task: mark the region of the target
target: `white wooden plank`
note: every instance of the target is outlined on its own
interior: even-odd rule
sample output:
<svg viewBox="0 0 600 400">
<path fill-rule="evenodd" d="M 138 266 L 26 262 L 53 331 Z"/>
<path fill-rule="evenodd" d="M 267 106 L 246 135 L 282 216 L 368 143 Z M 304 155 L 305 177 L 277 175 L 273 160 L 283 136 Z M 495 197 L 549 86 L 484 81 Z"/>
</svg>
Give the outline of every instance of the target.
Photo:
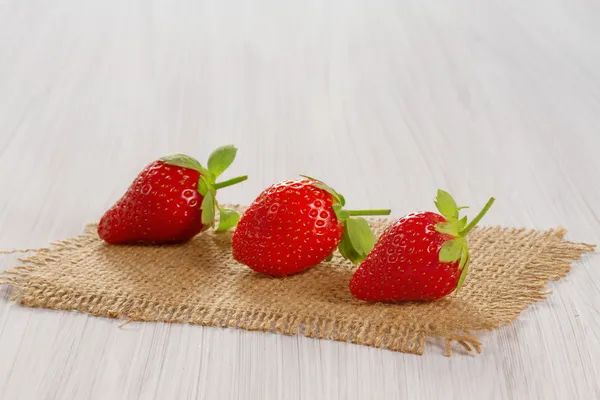
<svg viewBox="0 0 600 400">
<path fill-rule="evenodd" d="M 494 194 L 499 199 L 484 222 L 542 228 L 566 225 L 573 240 L 600 242 L 600 187 L 597 183 L 600 113 L 600 48 L 598 44 L 600 8 L 592 1 L 458 1 L 454 3 L 409 1 L 190 1 L 30 1 L 0 0 L 0 227 L 0 248 L 43 246 L 52 240 L 77 234 L 85 223 L 96 219 L 123 192 L 142 165 L 165 153 L 183 150 L 204 159 L 218 144 L 236 143 L 241 152 L 230 174 L 247 173 L 252 179 L 220 193 L 220 201 L 247 203 L 268 184 L 302 173 L 319 176 L 344 193 L 352 207 L 393 207 L 395 215 L 430 207 L 435 188 L 443 187 L 475 207 Z M 130 324 L 119 330 L 119 322 L 73 313 L 26 309 L 8 302 L 7 288 L 0 288 L 0 398 L 12 399 L 314 398 L 341 399 L 368 398 L 600 398 L 600 278 L 598 257 L 590 255 L 564 280 L 552 285 L 549 299 L 530 308 L 514 324 L 486 334 L 483 355 L 445 358 L 433 342 L 423 358 L 328 341 L 221 329 L 159 324 Z M 0 270 L 14 264 L 15 257 L 0 256 Z"/>
</svg>

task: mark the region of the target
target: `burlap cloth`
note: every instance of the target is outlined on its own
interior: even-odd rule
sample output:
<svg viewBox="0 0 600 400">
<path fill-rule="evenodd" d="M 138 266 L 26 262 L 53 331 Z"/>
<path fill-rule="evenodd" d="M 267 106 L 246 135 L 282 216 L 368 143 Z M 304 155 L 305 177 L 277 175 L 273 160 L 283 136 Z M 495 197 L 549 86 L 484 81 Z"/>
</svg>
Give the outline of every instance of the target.
<svg viewBox="0 0 600 400">
<path fill-rule="evenodd" d="M 274 332 L 289 335 L 302 334 L 312 338 L 329 339 L 417 354 L 423 353 L 426 342 L 440 343 L 448 356 L 454 341 L 468 350 L 480 351 L 480 343 L 472 332 L 493 329 L 512 321 L 530 304 L 545 298 L 547 281 L 562 278 L 569 272 L 571 262 L 592 249 L 593 245 L 563 241 L 564 229 L 541 231 L 496 227 L 476 229 L 469 235 L 472 263 L 463 288 L 457 293 L 436 302 L 393 304 L 369 304 L 353 299 L 347 286 L 356 267 L 338 257 L 300 274 L 284 278 L 274 278 L 258 274 L 233 260 L 230 249 L 231 233 L 204 233 L 185 244 L 166 246 L 117 246 L 104 244 L 96 235 L 96 225 L 88 225 L 84 234 L 59 242 L 22 260 L 23 264 L 0 275 L 0 283 L 8 283 L 16 289 L 14 300 L 26 306 L 65 310 L 76 310 L 94 315 L 134 321 L 161 321 Z M 377 234 L 381 233 L 389 219 L 371 220 Z"/>
</svg>

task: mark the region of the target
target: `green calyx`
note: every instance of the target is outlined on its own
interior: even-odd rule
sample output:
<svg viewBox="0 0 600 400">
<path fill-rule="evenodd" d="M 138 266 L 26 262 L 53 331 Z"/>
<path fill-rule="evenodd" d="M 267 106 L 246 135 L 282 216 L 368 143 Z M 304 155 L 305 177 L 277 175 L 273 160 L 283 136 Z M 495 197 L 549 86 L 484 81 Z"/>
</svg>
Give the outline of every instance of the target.
<svg viewBox="0 0 600 400">
<path fill-rule="evenodd" d="M 440 249 L 439 258 L 440 262 L 454 262 L 459 261 L 458 267 L 461 272 L 457 285 L 456 290 L 459 290 L 465 280 L 470 262 L 470 258 L 466 236 L 484 216 L 495 201 L 493 197 L 489 199 L 484 207 L 471 222 L 467 224 L 467 217 L 459 218 L 459 210 L 469 207 L 458 207 L 455 201 L 450 194 L 442 190 L 438 190 L 435 204 L 440 213 L 446 218 L 446 222 L 436 224 L 435 228 L 438 232 L 452 236 L 453 238 L 445 242 Z"/>
<path fill-rule="evenodd" d="M 220 215 L 220 220 L 216 231 L 221 231 L 226 230 L 236 225 L 240 217 L 236 211 L 221 207 L 216 200 L 216 190 L 239 183 L 247 179 L 247 176 L 240 176 L 224 181 L 216 182 L 217 178 L 232 164 L 236 156 L 237 148 L 232 145 L 227 145 L 218 148 L 212 152 L 208 159 L 207 168 L 205 168 L 195 159 L 189 156 L 182 154 L 174 154 L 163 157 L 161 161 L 169 164 L 194 170 L 199 172 L 198 191 L 203 197 L 201 208 L 202 211 L 201 218 L 204 225 L 214 226 L 216 211 L 218 208 Z"/>
<path fill-rule="evenodd" d="M 366 220 L 360 216 L 372 216 L 389 215 L 392 211 L 388 209 L 362 210 L 346 210 L 343 208 L 345 204 L 345 197 L 320 180 L 304 175 L 300 175 L 312 181 L 314 186 L 323 190 L 330 194 L 333 199 L 333 210 L 338 220 L 344 224 L 344 228 L 342 238 L 338 246 L 338 249 L 341 255 L 355 264 L 361 264 L 373 248 L 376 242 L 376 238 L 373 233 Z M 327 262 L 331 259 L 328 257 Z"/>
</svg>

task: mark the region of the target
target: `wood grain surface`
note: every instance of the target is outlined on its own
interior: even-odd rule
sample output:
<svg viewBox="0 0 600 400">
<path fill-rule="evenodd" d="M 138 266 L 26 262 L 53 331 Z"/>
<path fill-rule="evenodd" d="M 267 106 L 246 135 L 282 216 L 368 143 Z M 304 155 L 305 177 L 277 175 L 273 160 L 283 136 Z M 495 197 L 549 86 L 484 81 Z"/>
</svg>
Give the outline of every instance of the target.
<svg viewBox="0 0 600 400">
<path fill-rule="evenodd" d="M 215 146 L 234 142 L 241 150 L 228 176 L 248 173 L 248 182 L 220 191 L 220 202 L 249 203 L 266 185 L 302 173 L 320 177 L 344 194 L 351 208 L 391 207 L 395 216 L 431 207 L 436 188 L 447 188 L 462 203 L 478 208 L 493 194 L 498 200 L 483 223 L 540 228 L 566 226 L 570 240 L 600 243 L 600 8 L 596 1 L 435 1 L 347 0 L 317 1 L 234 0 L 82 1 L 0 0 L 0 248 L 45 246 L 50 241 L 78 234 L 86 222 L 94 221 L 121 195 L 143 165 L 167 152 L 185 152 L 204 160 Z M 423 357 L 328 341 L 194 326 L 134 323 L 118 328 L 121 322 L 75 313 L 28 309 L 9 302 L 9 288 L 0 287 L 0 399 L 447 399 L 600 399 L 600 261 L 594 253 L 577 263 L 567 278 L 550 286 L 550 298 L 529 308 L 514 324 L 482 335 L 485 349 L 478 357 L 459 352 L 449 359 L 435 342 Z M 16 264 L 16 256 L 0 256 L 0 270 Z"/>
</svg>

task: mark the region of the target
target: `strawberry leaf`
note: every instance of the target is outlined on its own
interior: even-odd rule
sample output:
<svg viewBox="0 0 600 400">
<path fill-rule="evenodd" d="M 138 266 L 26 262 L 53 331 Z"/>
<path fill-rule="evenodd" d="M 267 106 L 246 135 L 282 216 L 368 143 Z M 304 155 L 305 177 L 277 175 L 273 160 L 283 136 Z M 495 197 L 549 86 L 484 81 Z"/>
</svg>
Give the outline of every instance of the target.
<svg viewBox="0 0 600 400">
<path fill-rule="evenodd" d="M 450 220 L 458 219 L 458 209 L 457 205 L 455 201 L 449 193 L 440 189 L 437 193 L 437 196 L 435 200 L 435 204 L 437 208 L 443 216 Z"/>
<path fill-rule="evenodd" d="M 191 157 L 184 154 L 172 154 L 161 158 L 160 160 L 168 164 L 194 170 L 201 172 L 205 170 L 199 162 L 195 159 Z"/>
<path fill-rule="evenodd" d="M 215 174 L 211 171 L 207 169 L 205 169 L 202 174 L 202 176 L 204 176 L 208 184 L 209 183 L 211 185 L 215 183 L 216 179 L 216 178 Z"/>
<path fill-rule="evenodd" d="M 201 195 L 205 197 L 208 192 L 211 185 L 207 182 L 207 178 L 203 175 L 202 174 L 199 178 L 198 183 L 198 190 Z"/>
<path fill-rule="evenodd" d="M 359 264 L 363 261 L 363 257 L 359 254 L 357 252 L 354 248 L 349 238 L 348 233 L 346 229 L 345 229 L 341 240 L 338 246 L 338 249 L 340 253 L 344 258 L 349 260 L 355 264 Z"/>
<path fill-rule="evenodd" d="M 468 207 L 465 206 L 457 207 L 456 203 L 452 197 L 446 192 L 442 190 L 438 190 L 437 196 L 435 202 L 436 206 L 440 212 L 447 220 L 447 222 L 436 224 L 436 231 L 457 236 L 456 238 L 445 242 L 439 252 L 439 258 L 440 262 L 454 262 L 458 261 L 458 268 L 461 272 L 457 284 L 456 290 L 460 289 L 464 282 L 470 265 L 470 256 L 466 236 L 483 217 L 495 201 L 494 197 L 490 198 L 482 210 L 469 223 L 466 216 L 462 218 L 458 219 L 458 215 L 459 211 Z"/>
<path fill-rule="evenodd" d="M 219 207 L 220 217 L 219 223 L 217 231 L 223 231 L 233 227 L 239 222 L 240 216 L 235 210 L 224 208 Z"/>
<path fill-rule="evenodd" d="M 468 272 L 468 270 L 470 263 L 470 258 L 467 253 L 467 258 L 465 263 L 462 269 L 461 274 L 457 283 L 457 286 L 455 290 L 458 291 L 462 286 L 464 282 Z"/>
<path fill-rule="evenodd" d="M 439 232 L 457 237 L 459 232 L 458 225 L 455 221 L 450 221 L 452 222 L 442 222 L 435 225 L 435 229 Z"/>
<path fill-rule="evenodd" d="M 205 225 L 211 225 L 214 223 L 215 215 L 215 199 L 213 193 L 209 190 L 204 197 L 201 206 L 202 213 L 201 216 L 201 222 Z"/>
<path fill-rule="evenodd" d="M 343 235 L 338 248 L 342 256 L 355 264 L 360 264 L 370 252 L 375 244 L 376 240 L 366 220 L 362 218 L 352 218 L 345 221 Z"/>
<path fill-rule="evenodd" d="M 332 260 L 333 258 L 333 253 L 331 254 L 330 255 L 326 257 L 325 261 L 328 262 Z"/>
<path fill-rule="evenodd" d="M 453 262 L 459 259 L 461 255 L 462 249 L 465 241 L 461 238 L 451 240 L 447 241 L 443 244 L 439 254 L 439 260 L 442 262 Z"/>
<path fill-rule="evenodd" d="M 457 283 L 456 291 L 458 291 L 463 284 L 465 279 L 468 272 L 468 268 L 470 263 L 470 257 L 467 243 L 465 240 L 461 250 L 460 259 L 458 269 L 462 272 Z"/>
<path fill-rule="evenodd" d="M 458 265 L 459 271 L 463 269 L 467 263 L 469 259 L 469 255 L 468 246 L 466 242 L 464 242 L 461 251 L 459 266 Z"/>
<path fill-rule="evenodd" d="M 299 175 L 305 178 L 309 179 L 313 181 L 313 186 L 314 186 L 327 192 L 333 196 L 334 202 L 343 206 L 345 205 L 345 197 L 340 194 L 332 188 L 324 183 L 320 180 L 306 175 Z"/>
<path fill-rule="evenodd" d="M 458 230 L 459 232 L 463 230 L 467 224 L 467 218 L 466 216 L 462 218 L 458 221 Z"/>
<path fill-rule="evenodd" d="M 366 257 L 373 247 L 376 241 L 376 239 L 369 226 L 367 221 L 362 217 L 348 219 L 346 222 L 346 230 L 348 231 L 348 235 L 352 245 L 359 255 Z"/>
<path fill-rule="evenodd" d="M 218 148 L 209 156 L 208 163 L 208 170 L 213 174 L 215 179 L 231 165 L 235 158 L 237 152 L 237 148 L 232 145 L 227 145 Z"/>
<path fill-rule="evenodd" d="M 301 177 L 311 180 L 315 182 L 321 182 L 321 183 L 323 182 L 319 179 L 315 178 L 311 176 L 300 174 L 299 174 Z"/>
<path fill-rule="evenodd" d="M 345 203 L 345 199 L 338 193 L 332 188 L 327 185 L 326 185 L 321 182 L 315 182 L 314 181 L 313 186 L 323 190 L 331 194 L 334 200 L 334 203 L 339 204 L 343 206 Z"/>
<path fill-rule="evenodd" d="M 338 221 L 342 221 L 346 220 L 350 218 L 350 215 L 348 211 L 341 208 L 343 207 L 339 204 L 334 204 L 332 207 L 336 216 L 338 220 Z"/>
</svg>

